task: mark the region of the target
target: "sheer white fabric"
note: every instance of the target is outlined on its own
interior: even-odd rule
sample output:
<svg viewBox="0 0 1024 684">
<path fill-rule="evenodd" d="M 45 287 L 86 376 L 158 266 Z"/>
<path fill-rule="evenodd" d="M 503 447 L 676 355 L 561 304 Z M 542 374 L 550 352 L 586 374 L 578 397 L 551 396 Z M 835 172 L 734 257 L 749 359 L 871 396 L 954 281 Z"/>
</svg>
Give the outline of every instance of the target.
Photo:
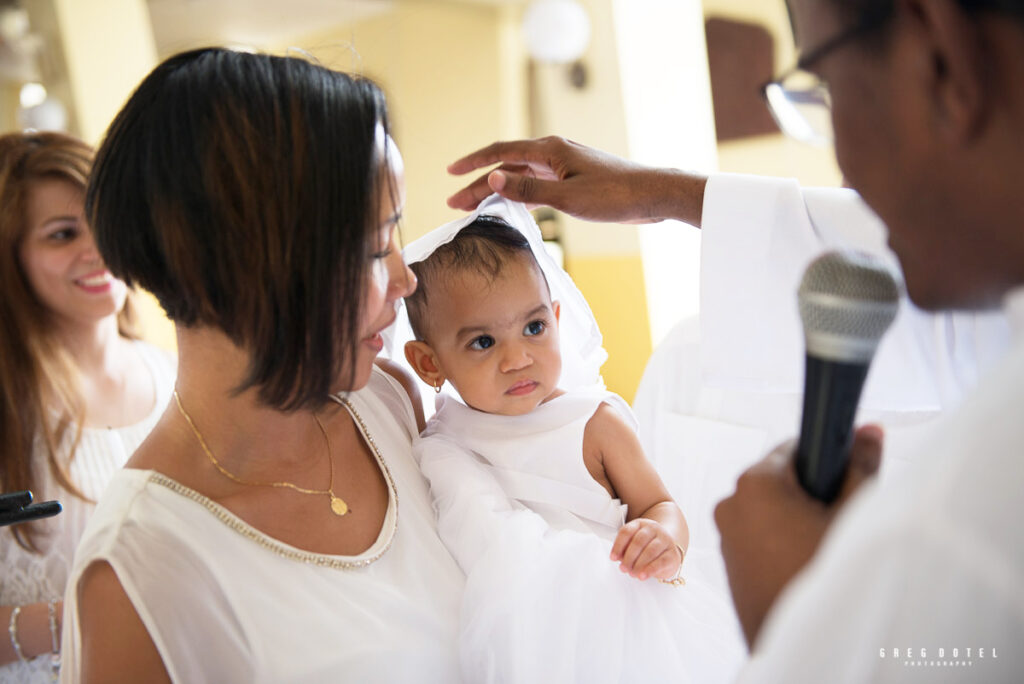
<svg viewBox="0 0 1024 684">
<path fill-rule="evenodd" d="M 942 418 L 922 448 L 920 469 L 900 488 L 874 486 L 859 494 L 838 519 L 812 564 L 787 588 L 766 622 L 742 682 L 810 683 L 815 682 L 963 682 L 1017 683 L 1024 670 L 1024 538 L 1018 526 L 1024 512 L 1024 470 L 1019 463 L 1024 430 L 1019 408 L 1024 405 L 1024 287 L 1007 297 L 1007 311 L 1017 331 L 1013 349 L 983 380 L 957 411 Z"/>
<path fill-rule="evenodd" d="M 596 389 L 579 389 L 551 400 L 525 416 L 505 416 L 480 413 L 452 399 L 445 400 L 415 448 L 424 474 L 428 477 L 438 511 L 440 534 L 466 572 L 467 584 L 462 606 L 460 649 L 464 678 L 476 682 L 564 682 L 597 683 L 659 681 L 707 683 L 731 681 L 745 653 L 730 604 L 709 591 L 700 580 L 698 566 L 686 565 L 687 586 L 675 587 L 652 580 L 641 582 L 622 573 L 609 558 L 613 539 L 625 520 L 626 508 L 591 477 L 582 459 L 583 433 L 589 418 L 605 402 L 633 421 L 627 405 L 616 395 Z"/>
<path fill-rule="evenodd" d="M 144 419 L 132 425 L 116 429 L 85 428 L 69 470 L 72 482 L 92 501 L 87 501 L 71 495 L 56 483 L 48 466 L 45 452 L 40 448 L 34 454 L 33 468 L 41 484 L 33 493 L 35 501 L 60 500 L 64 511 L 57 516 L 37 523 L 44 531 L 41 553 L 30 553 L 17 544 L 10 530 L 0 530 L 0 605 L 9 606 L 49 601 L 63 596 L 75 550 L 87 523 L 110 480 L 150 432 L 163 412 L 172 391 L 176 371 L 173 356 L 137 340 L 134 344 L 152 377 L 155 400 L 152 409 Z M 49 656 L 42 656 L 28 663 L 17 662 L 0 667 L 0 680 L 16 682 L 52 682 Z M 71 441 L 70 435 L 58 457 L 67 462 Z"/>
<path fill-rule="evenodd" d="M 174 683 L 392 682 L 459 682 L 455 643 L 458 605 L 464 582 L 462 573 L 438 537 L 427 486 L 410 454 L 416 427 L 408 397 L 391 377 L 375 368 L 367 387 L 348 396 L 362 418 L 395 482 L 379 540 L 362 555 L 345 557 L 305 553 L 264 535 L 206 498 L 153 471 L 125 470 L 116 476 L 90 524 L 77 556 L 66 602 L 64 683 L 78 679 L 80 639 L 75 584 L 86 566 L 97 560 L 109 561 L 154 642 Z M 380 559 L 361 567 L 329 567 L 367 561 L 386 548 Z M 391 539 L 392 518 L 397 515 L 397 529 Z"/>
</svg>

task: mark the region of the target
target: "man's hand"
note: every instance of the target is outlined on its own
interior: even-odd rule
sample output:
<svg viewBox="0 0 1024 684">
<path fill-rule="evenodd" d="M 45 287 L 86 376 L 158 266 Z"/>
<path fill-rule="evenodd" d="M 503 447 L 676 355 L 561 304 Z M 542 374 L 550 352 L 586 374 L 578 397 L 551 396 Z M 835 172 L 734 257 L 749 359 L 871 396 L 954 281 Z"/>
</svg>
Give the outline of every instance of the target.
<svg viewBox="0 0 1024 684">
<path fill-rule="evenodd" d="M 765 618 L 782 589 L 812 558 L 831 522 L 843 505 L 862 483 L 876 473 L 880 464 L 883 436 L 880 427 L 869 425 L 856 430 L 848 470 L 839 496 L 833 504 L 827 506 L 806 493 L 799 484 L 795 469 L 795 442 L 791 441 L 780 446 L 744 473 L 737 482 L 736 491 L 716 506 L 715 519 L 721 534 L 722 552 L 736 609 L 748 643 L 752 649 Z"/>
<path fill-rule="evenodd" d="M 533 206 L 546 205 L 582 219 L 601 222 L 646 223 L 672 218 L 699 226 L 706 178 L 674 170 L 650 168 L 559 137 L 493 143 L 459 160 L 447 167 L 450 173 L 460 175 L 494 164 L 500 164 L 497 169 L 481 176 L 448 199 L 448 206 L 471 211 L 486 197 L 496 192 L 506 198 Z"/>
</svg>

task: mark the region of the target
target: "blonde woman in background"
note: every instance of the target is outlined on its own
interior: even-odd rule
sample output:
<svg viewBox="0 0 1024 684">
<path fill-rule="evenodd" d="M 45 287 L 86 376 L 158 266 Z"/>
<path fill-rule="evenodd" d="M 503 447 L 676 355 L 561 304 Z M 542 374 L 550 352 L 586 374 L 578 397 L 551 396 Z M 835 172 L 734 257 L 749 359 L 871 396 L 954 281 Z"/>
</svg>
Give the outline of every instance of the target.
<svg viewBox="0 0 1024 684">
<path fill-rule="evenodd" d="M 87 520 L 110 478 L 149 433 L 169 399 L 176 369 L 171 356 L 135 339 L 129 328 L 128 288 L 106 270 L 84 218 L 84 191 L 94 156 L 91 147 L 64 134 L 27 132 L 0 136 L 0 389 L 0 488 L 5 492 L 30 489 L 38 500 L 59 498 L 65 510 L 59 516 L 0 531 L 0 627 L 8 630 L 0 639 L 0 682 L 52 681 L 59 665 L 62 600 L 73 555 Z"/>
</svg>

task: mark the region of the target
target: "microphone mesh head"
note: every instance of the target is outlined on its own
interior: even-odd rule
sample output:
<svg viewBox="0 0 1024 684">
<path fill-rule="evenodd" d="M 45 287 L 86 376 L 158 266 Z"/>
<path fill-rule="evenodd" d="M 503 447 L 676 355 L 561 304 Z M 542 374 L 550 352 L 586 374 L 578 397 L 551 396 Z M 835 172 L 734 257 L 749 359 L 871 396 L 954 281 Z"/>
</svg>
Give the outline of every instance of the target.
<svg viewBox="0 0 1024 684">
<path fill-rule="evenodd" d="M 870 255 L 851 251 L 832 251 L 824 254 L 813 261 L 807 268 L 798 291 L 799 308 L 809 351 L 825 353 L 829 357 L 841 360 L 857 360 L 870 359 L 878 342 L 896 316 L 901 290 L 897 277 L 886 263 Z"/>
</svg>

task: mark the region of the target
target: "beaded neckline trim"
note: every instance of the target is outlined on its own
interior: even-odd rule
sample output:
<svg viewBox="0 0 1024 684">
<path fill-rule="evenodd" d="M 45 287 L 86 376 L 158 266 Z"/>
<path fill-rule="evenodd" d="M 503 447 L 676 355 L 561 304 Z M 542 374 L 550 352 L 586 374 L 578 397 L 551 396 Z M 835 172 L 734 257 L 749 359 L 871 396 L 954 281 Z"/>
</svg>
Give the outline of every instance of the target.
<svg viewBox="0 0 1024 684">
<path fill-rule="evenodd" d="M 397 530 L 398 520 L 398 492 L 390 471 L 361 416 L 346 397 L 330 397 L 345 408 L 355 421 L 365 442 L 369 445 L 379 466 L 385 475 L 390 499 L 394 507 L 391 528 L 388 532 L 386 542 L 378 552 L 369 557 L 349 560 L 342 557 L 305 551 L 282 543 L 252 527 L 222 506 L 192 489 L 158 472 L 153 472 L 149 480 L 204 506 L 221 522 L 233 530 L 268 550 L 287 559 L 317 566 L 338 569 L 355 569 L 368 566 L 383 556 L 390 548 Z M 389 516 L 385 515 L 385 523 Z"/>
</svg>

